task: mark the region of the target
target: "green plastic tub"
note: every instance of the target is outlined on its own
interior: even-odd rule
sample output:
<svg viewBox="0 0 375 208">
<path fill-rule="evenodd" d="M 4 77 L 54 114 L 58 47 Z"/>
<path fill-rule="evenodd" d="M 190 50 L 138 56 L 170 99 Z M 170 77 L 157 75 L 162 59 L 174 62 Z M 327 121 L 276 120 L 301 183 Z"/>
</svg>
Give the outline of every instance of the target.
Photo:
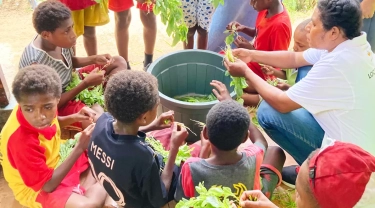
<svg viewBox="0 0 375 208">
<path fill-rule="evenodd" d="M 184 124 L 192 130 L 196 135 L 190 132 L 186 142 L 193 142 L 198 141 L 201 129 L 190 119 L 205 122 L 207 113 L 218 101 L 217 100 L 209 102 L 195 103 L 185 102 L 174 99 L 174 97 L 184 95 L 191 93 L 195 94 L 208 95 L 211 93 L 213 88 L 209 83 L 213 80 L 217 80 L 223 82 L 231 93 L 231 96 L 234 97 L 233 87 L 229 87 L 231 81 L 230 77 L 225 76 L 225 68 L 223 65 L 223 57 L 219 54 L 203 50 L 184 50 L 171 53 L 164 56 L 152 63 L 148 69 L 148 72 L 154 75 L 158 80 L 159 93 L 161 101 L 161 105 L 158 113 L 160 114 L 169 110 L 173 110 L 175 114 L 175 120 Z"/>
</svg>

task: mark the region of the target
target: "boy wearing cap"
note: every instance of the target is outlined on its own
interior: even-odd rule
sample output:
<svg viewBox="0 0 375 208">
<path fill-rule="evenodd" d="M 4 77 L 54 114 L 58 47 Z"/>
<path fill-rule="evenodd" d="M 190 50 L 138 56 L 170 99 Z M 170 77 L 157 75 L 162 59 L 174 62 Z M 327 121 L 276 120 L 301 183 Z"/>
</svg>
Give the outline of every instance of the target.
<svg viewBox="0 0 375 208">
<path fill-rule="evenodd" d="M 296 181 L 296 203 L 298 208 L 348 208 L 373 207 L 375 204 L 374 192 L 375 188 L 375 157 L 357 146 L 349 143 L 345 143 L 337 141 L 323 149 L 314 151 L 302 165 Z M 244 208 L 258 207 L 271 208 L 278 208 L 259 191 L 245 191 L 240 199 L 240 205 Z M 250 195 L 257 198 L 257 201 L 248 201 Z"/>
</svg>

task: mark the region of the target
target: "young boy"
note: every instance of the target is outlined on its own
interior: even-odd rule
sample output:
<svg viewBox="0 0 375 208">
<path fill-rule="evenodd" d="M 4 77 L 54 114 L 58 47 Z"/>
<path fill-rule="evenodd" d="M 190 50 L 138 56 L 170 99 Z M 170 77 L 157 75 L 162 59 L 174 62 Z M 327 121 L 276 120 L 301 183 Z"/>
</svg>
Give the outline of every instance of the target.
<svg viewBox="0 0 375 208">
<path fill-rule="evenodd" d="M 302 71 L 298 72 L 299 69 L 285 69 L 279 70 L 267 65 L 263 65 L 261 68 L 265 75 L 273 75 L 278 78 L 285 80 L 287 80 L 287 83 L 279 82 L 276 87 L 282 90 L 287 90 L 298 81 L 302 78 L 297 78 L 297 74 L 305 73 L 304 77 L 311 68 L 313 66 L 307 66 L 302 69 Z M 305 28 L 312 19 L 307 19 L 300 23 L 295 30 L 293 39 L 294 41 L 294 45 L 293 50 L 297 52 L 302 52 L 308 49 L 309 45 L 307 39 L 307 31 Z M 261 98 L 258 93 L 244 93 L 243 97 L 245 105 L 250 106 L 257 106 L 261 100 Z"/>
<path fill-rule="evenodd" d="M 128 69 L 131 69 L 129 62 L 128 50 L 129 44 L 129 28 L 131 21 L 131 9 L 134 5 L 133 0 L 109 0 L 109 9 L 115 13 L 115 34 L 117 47 L 119 55 L 123 57 L 126 61 Z M 144 69 L 146 71 L 148 67 L 152 62 L 157 32 L 157 23 L 155 14 L 153 12 L 153 4 L 149 5 L 145 3 L 145 0 L 137 0 L 137 7 L 140 11 L 140 18 L 142 22 L 143 26 L 143 38 L 145 46 Z"/>
<path fill-rule="evenodd" d="M 301 167 L 297 180 L 296 199 L 297 208 L 338 208 L 367 207 L 373 207 L 375 203 L 374 193 L 375 185 L 375 157 L 357 146 L 349 143 L 336 142 L 324 149 L 314 151 Z M 240 199 L 240 205 L 244 208 L 262 207 L 265 208 L 276 208 L 278 207 L 268 200 L 263 194 L 258 191 L 245 191 Z M 248 200 L 249 196 L 255 196 L 259 200 L 254 202 Z"/>
<path fill-rule="evenodd" d="M 280 0 L 251 0 L 250 3 L 259 13 L 256 22 L 256 28 L 250 28 L 235 22 L 229 24 L 227 29 L 232 29 L 233 24 L 237 27 L 237 32 L 242 32 L 249 36 L 254 37 L 254 44 L 249 43 L 247 40 L 240 36 L 236 37 L 235 43 L 238 48 L 244 48 L 257 50 L 268 51 L 288 50 L 291 39 L 292 33 L 292 28 L 290 19 L 286 9 L 283 5 Z M 262 72 L 261 67 L 258 63 L 253 62 L 249 62 L 248 65 L 251 70 L 263 79 L 266 80 L 266 75 Z"/>
<path fill-rule="evenodd" d="M 178 168 L 174 165 L 179 146 L 183 143 L 188 134 L 185 128 L 174 124 L 170 143 L 169 156 L 165 164 L 162 157 L 151 149 L 145 142 L 146 135 L 139 130 L 147 131 L 158 128 L 162 128 L 166 119 L 170 120 L 173 124 L 173 113 L 168 116 L 161 116 L 155 120 L 159 99 L 158 87 L 156 78 L 150 74 L 142 71 L 127 71 L 118 72 L 109 81 L 105 93 L 105 100 L 107 109 L 110 114 L 104 113 L 98 120 L 89 145 L 89 150 L 88 154 L 93 174 L 96 178 L 104 187 L 109 195 L 116 201 L 119 206 L 143 208 L 144 207 L 161 207 L 169 201 L 173 199 L 178 173 Z"/>
<path fill-rule="evenodd" d="M 280 172 L 285 161 L 285 154 L 280 148 L 276 147 L 267 149 L 267 143 L 265 139 L 258 129 L 250 123 L 250 117 L 246 109 L 234 100 L 224 100 L 213 107 L 207 115 L 206 126 L 203 130 L 203 137 L 208 143 L 208 148 L 211 152 L 211 157 L 206 159 L 196 158 L 189 158 L 182 167 L 174 200 L 178 201 L 184 198 L 189 198 L 197 196 L 195 188 L 200 182 L 204 182 L 204 187 L 209 188 L 216 185 L 230 187 L 235 194 L 239 197 L 246 189 L 261 189 L 270 198 L 277 184 L 281 183 L 281 177 Z M 255 144 L 250 144 L 245 147 L 242 152 L 238 151 L 238 147 L 243 143 L 247 141 L 249 137 L 249 129 L 250 131 L 250 139 Z M 207 145 L 203 145 L 201 151 L 207 150 Z M 265 151 L 267 151 L 264 161 L 263 159 Z M 207 156 L 208 154 L 201 153 Z"/>
<path fill-rule="evenodd" d="M 38 34 L 30 44 L 25 49 L 21 57 L 19 65 L 20 69 L 33 64 L 41 64 L 49 66 L 57 71 L 61 79 L 63 93 L 59 101 L 58 106 L 59 115 L 64 116 L 76 113 L 86 105 L 79 101 L 73 101 L 76 95 L 80 93 L 84 89 L 101 84 L 104 80 L 106 76 L 110 76 L 118 71 L 122 69 L 126 69 L 126 62 L 120 57 L 112 57 L 108 54 L 91 56 L 83 58 L 74 56 L 71 48 L 76 44 L 76 36 L 73 30 L 73 23 L 70 10 L 65 5 L 58 1 L 44 1 L 37 6 L 33 14 L 33 25 Z M 90 73 L 81 83 L 69 91 L 64 90 L 69 84 L 72 78 L 73 69 L 83 67 L 80 72 Z M 98 104 L 92 107 L 99 115 L 104 111 Z M 89 123 L 84 123 L 83 128 L 89 125 Z M 78 127 L 83 127 L 76 124 L 74 125 Z M 109 64 L 106 68 L 102 67 Z"/>
<path fill-rule="evenodd" d="M 187 36 L 187 42 L 183 43 L 185 49 L 194 49 L 194 37 L 196 32 L 198 33 L 197 40 L 197 48 L 205 50 L 207 49 L 208 37 L 208 33 L 211 22 L 212 16 L 214 12 L 214 8 L 210 0 L 182 0 L 182 6 L 184 18 L 186 24 L 189 28 Z"/>
<path fill-rule="evenodd" d="M 59 151 L 61 142 L 60 135 L 60 128 L 72 123 L 92 119 L 94 115 L 91 109 L 85 107 L 78 113 L 64 117 L 57 117 L 57 107 L 61 94 L 61 81 L 56 71 L 46 65 L 33 65 L 20 70 L 15 77 L 12 87 L 14 95 L 18 103 L 11 114 L 1 132 L 0 157 L 5 179 L 13 192 L 16 200 L 23 206 L 35 208 L 47 207 L 60 208 L 87 207 L 102 207 L 107 195 L 104 189 L 93 178 L 90 171 L 86 151 L 91 134 L 94 128 L 94 123 L 85 129 L 71 153 L 61 165 L 57 166 L 60 159 Z"/>
</svg>

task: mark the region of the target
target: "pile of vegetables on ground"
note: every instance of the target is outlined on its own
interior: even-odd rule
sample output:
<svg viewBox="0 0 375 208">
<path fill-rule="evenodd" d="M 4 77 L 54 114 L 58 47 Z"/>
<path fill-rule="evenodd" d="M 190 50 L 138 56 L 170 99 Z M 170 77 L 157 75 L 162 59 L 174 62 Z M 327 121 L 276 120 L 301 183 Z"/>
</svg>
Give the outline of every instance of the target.
<svg viewBox="0 0 375 208">
<path fill-rule="evenodd" d="M 204 186 L 204 183 L 199 183 L 199 185 L 195 187 L 196 191 L 199 195 L 196 197 L 190 198 L 189 200 L 185 199 L 183 199 L 177 203 L 176 208 L 189 208 L 193 207 L 206 208 L 231 208 L 231 202 L 232 202 L 238 206 L 239 200 L 238 198 L 232 191 L 229 187 L 224 187 L 214 186 L 207 190 Z M 257 201 L 257 197 L 249 197 L 249 200 L 253 201 Z"/>
<path fill-rule="evenodd" d="M 87 89 L 87 88 L 83 90 L 75 97 L 77 101 L 81 101 L 87 105 L 87 106 L 91 106 L 95 104 L 96 103 L 103 107 L 104 107 L 104 91 L 102 83 L 101 85 L 96 86 L 91 89 Z M 66 91 L 68 91 L 72 89 L 82 82 L 77 72 L 73 72 L 71 81 L 67 87 L 66 86 Z M 85 77 L 88 75 L 85 73 L 81 74 Z"/>
</svg>

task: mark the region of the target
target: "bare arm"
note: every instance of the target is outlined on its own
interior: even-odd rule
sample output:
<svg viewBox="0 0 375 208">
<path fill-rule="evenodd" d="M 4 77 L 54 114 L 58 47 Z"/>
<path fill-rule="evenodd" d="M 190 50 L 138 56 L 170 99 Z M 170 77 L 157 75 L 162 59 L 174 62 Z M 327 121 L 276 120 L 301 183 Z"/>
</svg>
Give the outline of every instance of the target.
<svg viewBox="0 0 375 208">
<path fill-rule="evenodd" d="M 169 191 L 172 179 L 175 162 L 178 151 L 178 147 L 172 146 L 169 152 L 168 160 L 167 161 L 163 171 L 161 175 L 161 179 L 164 184 L 167 191 L 167 192 Z"/>
<path fill-rule="evenodd" d="M 254 28 L 248 27 L 244 27 L 242 31 L 241 32 L 251 37 L 254 37 L 256 34 L 256 29 Z"/>
<path fill-rule="evenodd" d="M 250 140 L 254 143 L 257 142 L 262 143 L 266 150 L 268 148 L 268 144 L 262 133 L 260 131 L 251 121 L 250 124 L 249 129 L 250 133 L 249 136 Z"/>
<path fill-rule="evenodd" d="M 234 49 L 233 51 L 233 55 L 246 63 L 251 62 L 256 62 L 267 65 L 279 68 L 285 69 L 292 68 L 296 68 L 308 65 L 312 65 L 306 61 L 303 56 L 303 52 L 276 51 L 270 51 L 272 52 L 266 51 L 249 50 L 243 49 Z"/>
<path fill-rule="evenodd" d="M 71 169 L 77 160 L 85 150 L 87 147 L 93 130 L 95 125 L 93 125 L 93 124 L 89 126 L 83 131 L 81 136 L 77 144 L 74 148 L 70 155 L 67 158 L 60 166 L 55 169 L 52 176 L 50 180 L 46 182 L 42 188 L 42 190 L 49 193 L 50 192 L 54 191 Z"/>
<path fill-rule="evenodd" d="M 250 82 L 255 89 L 269 105 L 270 105 L 278 111 L 282 113 L 286 113 L 302 107 L 301 106 L 290 99 L 285 92 L 279 89 L 272 86 L 255 74 L 250 70 L 247 70 L 246 75 L 245 73 L 245 78 L 250 81 Z"/>
<path fill-rule="evenodd" d="M 58 104 L 58 108 L 62 107 L 63 106 L 71 100 L 75 98 L 75 96 L 88 87 L 88 86 L 85 81 L 82 81 L 82 82 L 72 89 L 66 92 L 62 93 L 60 100 Z"/>
</svg>

